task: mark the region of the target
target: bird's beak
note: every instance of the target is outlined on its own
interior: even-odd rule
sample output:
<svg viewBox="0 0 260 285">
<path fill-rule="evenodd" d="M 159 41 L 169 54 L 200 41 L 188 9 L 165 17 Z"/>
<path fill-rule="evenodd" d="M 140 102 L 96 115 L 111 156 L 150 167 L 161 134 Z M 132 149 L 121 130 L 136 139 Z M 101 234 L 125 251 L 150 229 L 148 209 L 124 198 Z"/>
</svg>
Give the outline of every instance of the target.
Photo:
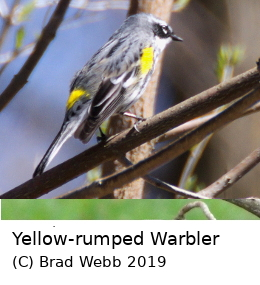
<svg viewBox="0 0 260 285">
<path fill-rule="evenodd" d="M 183 39 L 174 34 L 171 35 L 172 40 L 177 41 L 183 41 Z"/>
</svg>

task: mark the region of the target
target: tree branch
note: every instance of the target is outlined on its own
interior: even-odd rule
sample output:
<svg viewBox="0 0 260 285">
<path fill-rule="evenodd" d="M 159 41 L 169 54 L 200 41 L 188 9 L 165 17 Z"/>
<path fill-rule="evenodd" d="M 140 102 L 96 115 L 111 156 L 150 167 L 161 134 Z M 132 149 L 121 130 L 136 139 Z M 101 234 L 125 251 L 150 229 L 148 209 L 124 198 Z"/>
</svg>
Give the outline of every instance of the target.
<svg viewBox="0 0 260 285">
<path fill-rule="evenodd" d="M 209 198 L 214 198 L 233 185 L 260 162 L 260 148 L 258 148 L 255 150 L 248 156 L 232 169 L 226 173 L 216 181 L 207 187 L 197 193 Z"/>
<path fill-rule="evenodd" d="M 210 114 L 200 117 L 196 118 L 181 125 L 165 133 L 154 139 L 154 143 L 156 144 L 161 142 L 170 141 L 174 140 L 188 132 L 200 126 L 206 122 L 211 118 L 215 116 L 215 114 L 211 113 Z M 247 116 L 260 111 L 260 103 L 258 102 L 246 110 L 242 112 L 240 118 Z"/>
<path fill-rule="evenodd" d="M 260 199 L 253 198 L 250 198 L 246 199 L 223 199 L 226 201 L 236 205 L 250 212 L 260 218 Z"/>
<path fill-rule="evenodd" d="M 71 0 L 60 0 L 53 14 L 48 23 L 43 30 L 39 39 L 37 42 L 33 51 L 24 64 L 18 73 L 13 78 L 9 84 L 0 96 L 0 111 L 2 111 L 6 106 L 14 97 L 19 90 L 26 84 L 29 77 L 31 73 L 44 53 L 50 43 L 54 39 L 57 30 L 63 19 L 66 11 L 68 7 Z"/>
<path fill-rule="evenodd" d="M 156 187 L 164 190 L 174 194 L 181 195 L 181 196 L 196 199 L 207 199 L 207 197 L 203 197 L 203 196 L 193 192 L 187 191 L 189 190 L 182 189 L 176 186 L 172 185 L 169 184 L 161 180 L 150 175 L 146 175 L 142 177 L 146 182 Z M 123 165 L 126 167 L 132 166 L 133 165 L 126 157 L 122 157 L 118 159 L 122 165 Z"/>
<path fill-rule="evenodd" d="M 84 152 L 46 172 L 30 180 L 2 195 L 1 198 L 35 198 L 47 193 L 50 191 L 88 171 L 106 161 L 112 160 L 123 155 L 130 150 L 154 138 L 187 121 L 204 114 L 243 95 L 245 93 L 257 86 L 260 78 L 256 68 L 252 69 L 228 81 L 215 86 L 197 95 L 190 98 L 185 101 L 138 124 L 139 133 L 133 129 L 129 129 L 109 139 L 106 143 L 102 143 L 90 148 Z M 210 132 L 214 131 L 214 128 L 208 131 Z"/>
<path fill-rule="evenodd" d="M 249 171 L 260 162 L 260 148 L 258 148 L 242 161 L 235 167 L 221 177 L 216 181 L 209 186 L 200 191 L 199 193 L 208 197 L 211 198 L 215 197 L 231 186 L 240 179 Z M 260 75 L 260 59 L 256 62 L 257 64 L 257 70 Z"/>
<path fill-rule="evenodd" d="M 91 198 L 95 195 L 98 197 L 112 193 L 113 190 L 142 176 L 160 166 L 169 162 L 187 150 L 194 145 L 200 142 L 205 136 L 239 117 L 240 113 L 254 103 L 260 98 L 260 86 L 255 90 L 254 90 L 240 99 L 210 120 L 201 126 L 192 131 L 178 140 L 160 150 L 146 159 L 122 171 L 107 178 L 102 179 L 93 183 L 82 190 L 80 190 L 67 194 L 65 198 Z"/>
<path fill-rule="evenodd" d="M 208 207 L 204 202 L 200 201 L 197 201 L 189 203 L 182 208 L 178 215 L 175 219 L 176 220 L 184 220 L 185 218 L 185 214 L 194 208 L 197 207 L 201 208 L 206 217 L 210 220 L 216 220 L 216 219 L 212 213 L 210 211 Z"/>
<path fill-rule="evenodd" d="M 10 28 L 12 23 L 12 19 L 15 9 L 16 5 L 18 5 L 20 1 L 21 0 L 14 0 L 10 9 L 10 13 L 4 17 L 3 18 L 3 23 L 2 28 L 0 32 L 0 49 L 1 49 L 5 40 L 7 33 L 8 35 L 8 31 Z"/>
</svg>

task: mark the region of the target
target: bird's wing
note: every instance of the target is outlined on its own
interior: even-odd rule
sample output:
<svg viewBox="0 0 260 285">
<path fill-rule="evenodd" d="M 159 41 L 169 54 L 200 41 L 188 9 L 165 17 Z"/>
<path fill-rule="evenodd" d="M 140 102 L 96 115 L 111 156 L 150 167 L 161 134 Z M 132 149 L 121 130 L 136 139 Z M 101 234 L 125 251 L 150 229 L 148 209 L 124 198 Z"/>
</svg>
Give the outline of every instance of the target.
<svg viewBox="0 0 260 285">
<path fill-rule="evenodd" d="M 133 83 L 135 76 L 134 76 L 137 71 L 137 66 L 131 69 L 133 70 L 128 71 L 117 77 L 107 78 L 103 80 L 97 92 L 92 101 L 86 118 L 81 124 L 75 133 L 75 137 L 78 138 L 86 144 L 93 135 L 96 130 L 103 122 L 117 111 L 120 107 L 125 99 L 124 98 L 125 93 L 127 87 Z"/>
</svg>

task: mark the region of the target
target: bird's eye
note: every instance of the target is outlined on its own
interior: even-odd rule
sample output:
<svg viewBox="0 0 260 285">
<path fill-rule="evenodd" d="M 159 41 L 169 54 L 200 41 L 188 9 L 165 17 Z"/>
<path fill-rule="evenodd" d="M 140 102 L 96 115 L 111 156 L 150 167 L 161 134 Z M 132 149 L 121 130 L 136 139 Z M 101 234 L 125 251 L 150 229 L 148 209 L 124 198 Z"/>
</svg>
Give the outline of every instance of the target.
<svg viewBox="0 0 260 285">
<path fill-rule="evenodd" d="M 165 26 L 161 26 L 161 28 L 164 34 L 166 35 L 170 32 L 169 31 L 168 27 L 164 25 Z"/>
</svg>

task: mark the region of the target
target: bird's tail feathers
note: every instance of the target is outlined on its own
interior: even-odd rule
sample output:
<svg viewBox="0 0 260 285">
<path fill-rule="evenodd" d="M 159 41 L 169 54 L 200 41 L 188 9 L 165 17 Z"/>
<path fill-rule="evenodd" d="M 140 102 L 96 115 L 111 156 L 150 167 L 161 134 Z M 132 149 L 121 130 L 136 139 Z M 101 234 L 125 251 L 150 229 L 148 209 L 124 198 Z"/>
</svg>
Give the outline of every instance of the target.
<svg viewBox="0 0 260 285">
<path fill-rule="evenodd" d="M 67 141 L 69 137 L 71 137 L 74 132 L 76 127 L 78 127 L 74 124 L 68 123 L 63 123 L 62 127 L 50 146 L 43 157 L 33 174 L 33 178 L 36 176 L 41 175 L 44 170 L 47 166 L 52 160 L 65 142 Z"/>
</svg>

